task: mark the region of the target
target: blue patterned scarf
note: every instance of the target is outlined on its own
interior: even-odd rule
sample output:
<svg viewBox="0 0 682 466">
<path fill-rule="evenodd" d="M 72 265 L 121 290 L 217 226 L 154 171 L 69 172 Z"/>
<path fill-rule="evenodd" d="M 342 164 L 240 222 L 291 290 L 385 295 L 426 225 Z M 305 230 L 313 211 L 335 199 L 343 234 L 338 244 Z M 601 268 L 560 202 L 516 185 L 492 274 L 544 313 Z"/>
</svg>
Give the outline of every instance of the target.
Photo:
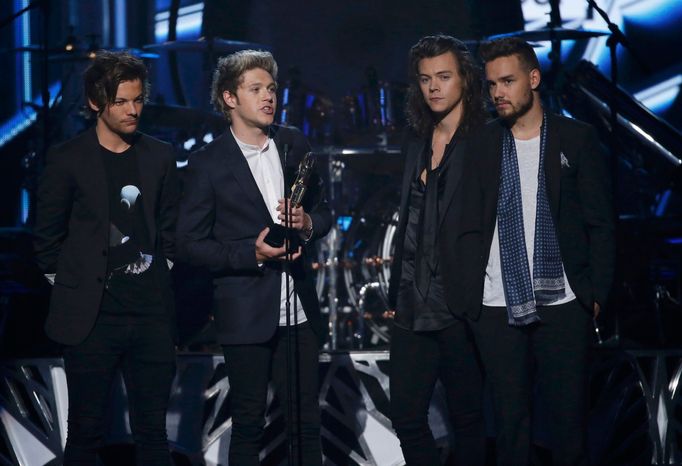
<svg viewBox="0 0 682 466">
<path fill-rule="evenodd" d="M 546 186 L 545 159 L 548 119 L 544 114 L 541 130 L 539 167 L 533 263 L 533 276 L 531 281 L 524 231 L 522 198 L 517 156 L 514 138 L 509 128 L 504 132 L 502 149 L 501 180 L 497 208 L 499 239 L 503 282 L 508 314 L 508 323 L 513 326 L 523 326 L 540 320 L 535 306 L 549 304 L 565 296 L 565 288 L 562 263 L 557 236 L 550 210 Z"/>
</svg>

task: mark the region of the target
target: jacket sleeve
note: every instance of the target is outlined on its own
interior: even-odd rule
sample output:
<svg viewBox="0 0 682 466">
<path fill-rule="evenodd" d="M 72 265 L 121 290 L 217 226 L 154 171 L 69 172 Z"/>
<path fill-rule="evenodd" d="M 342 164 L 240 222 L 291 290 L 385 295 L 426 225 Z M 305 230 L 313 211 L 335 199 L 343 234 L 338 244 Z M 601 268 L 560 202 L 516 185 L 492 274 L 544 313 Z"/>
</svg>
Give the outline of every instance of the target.
<svg viewBox="0 0 682 466">
<path fill-rule="evenodd" d="M 73 188 L 72 181 L 67 169 L 63 154 L 58 153 L 54 151 L 50 151 L 47 156 L 44 170 L 40 178 L 37 195 L 36 210 L 36 221 L 33 233 L 33 244 L 36 262 L 39 268 L 46 274 L 55 273 L 57 268 L 57 263 L 60 252 L 68 231 L 68 223 L 73 200 Z"/>
<path fill-rule="evenodd" d="M 255 237 L 236 241 L 222 242 L 216 239 L 213 233 L 213 226 L 215 221 L 216 203 L 216 196 L 210 175 L 210 165 L 197 156 L 201 153 L 196 153 L 191 156 L 185 175 L 183 193 L 180 203 L 177 231 L 178 251 L 179 259 L 195 266 L 207 267 L 210 271 L 215 273 L 241 271 L 261 272 L 256 260 L 255 247 Z"/>
<path fill-rule="evenodd" d="M 580 163 L 577 175 L 578 188 L 589 240 L 589 260 L 590 264 L 592 289 L 594 300 L 603 307 L 606 303 L 613 282 L 615 254 L 615 241 L 614 234 L 615 226 L 610 175 L 594 128 L 589 128 L 584 139 L 584 145 L 580 153 Z"/>
<path fill-rule="evenodd" d="M 165 170 L 161 187 L 160 200 L 159 223 L 158 227 L 159 229 L 162 250 L 166 259 L 174 261 L 176 253 L 176 243 L 175 239 L 177 218 L 178 214 L 179 188 L 175 156 L 173 149 L 169 147 L 165 164 Z"/>
</svg>

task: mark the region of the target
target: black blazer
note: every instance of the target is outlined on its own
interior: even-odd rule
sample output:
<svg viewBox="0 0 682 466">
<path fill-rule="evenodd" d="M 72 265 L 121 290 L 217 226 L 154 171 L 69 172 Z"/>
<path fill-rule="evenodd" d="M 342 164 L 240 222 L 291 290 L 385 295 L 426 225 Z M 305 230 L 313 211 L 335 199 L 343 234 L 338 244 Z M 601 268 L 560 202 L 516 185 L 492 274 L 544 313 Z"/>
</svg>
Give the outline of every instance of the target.
<svg viewBox="0 0 682 466">
<path fill-rule="evenodd" d="M 550 113 L 545 168 L 550 209 L 557 232 L 563 265 L 570 285 L 580 303 L 591 312 L 594 302 L 598 302 L 602 307 L 606 304 L 613 280 L 615 254 L 614 231 L 615 225 L 609 173 L 594 128 L 584 123 Z M 497 217 L 497 203 L 500 181 L 503 127 L 499 119 L 486 124 L 476 141 L 477 153 L 472 176 L 467 178 L 466 197 L 471 217 L 467 219 L 466 228 L 460 232 L 455 248 L 475 272 L 473 280 L 466 282 L 472 290 L 467 303 L 471 308 L 470 315 L 476 319 L 480 313 L 485 270 L 487 265 Z"/>
<path fill-rule="evenodd" d="M 181 203 L 177 232 L 179 257 L 192 265 L 207 267 L 214 275 L 214 310 L 218 343 L 223 344 L 253 344 L 269 340 L 277 329 L 280 311 L 280 291 L 282 267 L 281 263 L 267 262 L 262 267 L 258 267 L 255 254 L 255 241 L 259 233 L 272 222 L 269 212 L 245 158 L 231 132 L 227 130 L 224 134 L 190 156 Z M 322 182 L 316 174 L 311 177 L 303 202 L 304 210 L 312 217 L 313 235 L 301 258 L 294 263 L 291 271 L 296 292 L 300 298 L 307 318 L 321 342 L 325 339 L 320 316 L 319 304 L 313 283 L 309 260 L 309 247 L 313 241 L 326 235 L 331 226 L 331 214 L 325 199 Z M 290 128 L 271 126 L 271 133 L 282 159 L 287 145 L 287 163 L 283 170 L 287 192 L 295 177 L 300 160 L 310 147 L 300 131 Z"/>
<path fill-rule="evenodd" d="M 99 311 L 106 276 L 110 226 L 108 182 L 95 129 L 93 128 L 49 151 L 38 189 L 34 235 L 34 248 L 37 264 L 44 273 L 57 273 L 51 295 L 50 306 L 45 328 L 48 336 L 59 343 L 73 345 L 84 340 L 93 327 Z M 174 322 L 174 308 L 167 263 L 165 259 L 174 260 L 174 236 L 178 191 L 175 157 L 171 146 L 138 132 L 135 140 L 146 222 L 155 251 L 155 259 L 152 266 L 157 269 L 169 318 Z"/>
<path fill-rule="evenodd" d="M 446 160 L 447 166 L 447 178 L 444 194 L 438 199 L 439 222 L 437 240 L 440 253 L 439 267 L 443 272 L 444 286 L 448 308 L 456 315 L 464 314 L 466 309 L 462 304 L 461 288 L 453 286 L 453 281 L 449 275 L 453 268 L 450 262 L 459 263 L 458 257 L 451 253 L 451 232 L 459 231 L 462 212 L 464 207 L 461 193 L 463 176 L 466 176 L 467 170 L 472 154 L 471 141 L 468 135 L 458 135 L 456 144 Z M 411 183 L 414 178 L 419 159 L 423 153 L 428 140 L 413 133 L 409 133 L 402 147 L 402 152 L 405 161 L 401 189 L 401 196 L 398 222 L 389 288 L 389 305 L 392 310 L 396 308 L 398 291 L 400 286 L 404 241 L 408 218 L 408 208 L 410 195 Z M 399 310 L 402 312 L 411 310 Z"/>
</svg>

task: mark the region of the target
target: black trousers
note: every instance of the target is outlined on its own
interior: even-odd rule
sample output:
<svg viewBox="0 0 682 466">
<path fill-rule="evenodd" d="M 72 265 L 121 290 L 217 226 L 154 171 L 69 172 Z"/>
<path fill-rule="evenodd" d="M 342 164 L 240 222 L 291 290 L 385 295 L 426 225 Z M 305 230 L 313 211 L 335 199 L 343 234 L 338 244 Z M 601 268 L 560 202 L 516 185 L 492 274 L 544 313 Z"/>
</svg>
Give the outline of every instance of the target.
<svg viewBox="0 0 682 466">
<path fill-rule="evenodd" d="M 68 432 L 64 458 L 64 466 L 94 466 L 96 462 L 96 451 L 102 442 L 105 427 L 104 422 L 113 381 L 119 368 L 122 372 L 128 396 L 131 429 L 136 448 L 136 461 L 139 466 L 168 466 L 172 464 L 167 442 L 166 425 L 166 414 L 171 386 L 175 371 L 175 353 L 171 326 L 164 320 L 144 321 L 139 319 L 123 317 L 119 318 L 99 318 L 91 334 L 80 344 L 64 349 L 64 360 L 68 389 Z"/>
<path fill-rule="evenodd" d="M 287 382 L 287 329 L 280 326 L 271 340 L 261 344 L 223 345 L 230 387 L 230 409 L 232 416 L 232 430 L 229 453 L 229 465 L 234 466 L 258 466 L 262 434 L 264 429 L 268 384 L 272 380 L 286 420 L 291 425 L 295 465 L 322 466 L 322 457 L 320 439 L 319 376 L 319 348 L 317 339 L 308 321 L 291 328 L 291 340 L 293 351 L 291 374 L 294 380 L 292 401 L 293 405 L 293 419 L 287 418 L 287 405 L 290 391 Z"/>
<path fill-rule="evenodd" d="M 586 451 L 587 389 L 587 367 L 591 330 L 591 315 L 575 300 L 562 305 L 538 307 L 541 322 L 524 327 L 512 327 L 507 324 L 507 312 L 505 308 L 484 306 L 479 320 L 472 325 L 486 374 L 492 390 L 495 419 L 497 460 L 497 465 L 522 466 L 529 464 L 531 440 L 530 426 L 533 383 L 535 377 L 548 414 L 553 460 L 553 465 L 588 465 L 588 459 Z"/>
<path fill-rule="evenodd" d="M 428 410 L 436 382 L 439 378 L 445 387 L 450 418 L 454 431 L 454 457 L 458 466 L 474 466 L 484 464 L 485 446 L 485 435 L 482 408 L 482 378 L 471 335 L 464 321 L 459 320 L 454 324 L 440 331 L 416 332 L 393 326 L 390 355 L 390 390 L 392 423 L 400 441 L 404 457 L 408 466 L 440 465 L 439 454 L 428 421 Z"/>
</svg>

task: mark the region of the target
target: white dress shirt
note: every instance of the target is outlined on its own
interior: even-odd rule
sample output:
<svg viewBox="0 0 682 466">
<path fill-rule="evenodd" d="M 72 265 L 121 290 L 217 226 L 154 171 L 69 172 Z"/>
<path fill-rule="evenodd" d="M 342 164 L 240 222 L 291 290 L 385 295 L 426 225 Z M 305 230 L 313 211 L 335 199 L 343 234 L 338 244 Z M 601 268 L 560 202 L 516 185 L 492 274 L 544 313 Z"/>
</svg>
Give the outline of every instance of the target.
<svg viewBox="0 0 682 466">
<path fill-rule="evenodd" d="M 284 177 L 277 147 L 272 138 L 268 138 L 262 147 L 241 142 L 233 132 L 232 133 L 245 158 L 274 223 L 280 223 L 278 219 L 279 212 L 276 210 L 279 199 L 284 198 Z M 283 271 L 281 283 L 280 317 L 279 326 L 286 326 L 286 289 L 287 275 Z M 301 323 L 307 321 L 300 298 L 295 295 L 297 314 L 293 314 L 294 302 L 291 298 L 291 323 Z M 294 297 L 294 283 L 292 278 L 288 276 L 290 297 Z"/>
</svg>

